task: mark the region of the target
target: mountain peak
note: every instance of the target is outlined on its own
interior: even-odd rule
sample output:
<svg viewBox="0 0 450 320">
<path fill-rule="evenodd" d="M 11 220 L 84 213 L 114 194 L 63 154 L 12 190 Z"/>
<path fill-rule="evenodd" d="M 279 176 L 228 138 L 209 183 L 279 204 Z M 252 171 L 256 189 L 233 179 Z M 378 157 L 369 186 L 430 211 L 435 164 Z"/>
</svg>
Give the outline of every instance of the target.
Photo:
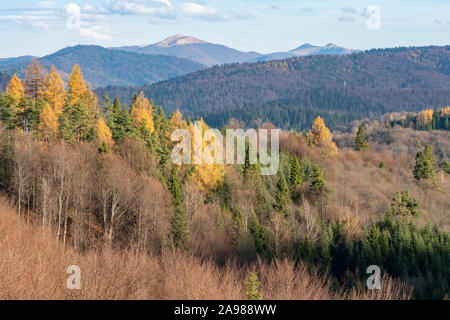
<svg viewBox="0 0 450 320">
<path fill-rule="evenodd" d="M 184 45 L 196 44 L 209 43 L 205 41 L 191 36 L 187 36 L 181 35 L 178 34 L 165 39 L 161 41 L 156 43 L 155 45 L 159 47 L 168 47 Z"/>
</svg>

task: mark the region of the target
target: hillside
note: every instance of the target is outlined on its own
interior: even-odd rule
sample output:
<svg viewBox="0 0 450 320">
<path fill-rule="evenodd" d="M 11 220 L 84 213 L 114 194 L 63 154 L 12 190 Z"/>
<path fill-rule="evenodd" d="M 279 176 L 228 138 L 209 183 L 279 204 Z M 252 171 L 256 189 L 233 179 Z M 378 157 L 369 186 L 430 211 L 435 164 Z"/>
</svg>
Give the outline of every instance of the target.
<svg viewBox="0 0 450 320">
<path fill-rule="evenodd" d="M 83 69 L 85 77 L 93 88 L 111 85 L 121 85 L 126 86 L 147 84 L 167 79 L 203 69 L 203 65 L 189 60 L 173 57 L 158 55 L 147 55 L 116 50 L 111 50 L 98 46 L 78 46 L 66 48 L 52 54 L 38 59 L 43 66 L 48 69 L 54 64 L 58 70 L 66 81 L 74 64 L 77 64 Z M 24 69 L 28 65 L 28 61 L 11 64 L 0 66 L 0 70 L 10 74 L 17 72 L 22 78 Z"/>
<path fill-rule="evenodd" d="M 359 51 L 338 46 L 332 43 L 322 46 L 315 46 L 307 43 L 287 52 L 278 52 L 265 55 L 261 55 L 261 56 L 248 61 L 249 62 L 266 61 L 284 59 L 299 56 L 322 55 L 344 55 L 353 53 Z"/>
<path fill-rule="evenodd" d="M 283 128 L 303 129 L 311 125 L 312 112 L 323 115 L 331 126 L 344 123 L 333 120 L 338 118 L 347 121 L 355 117 L 371 116 L 399 110 L 414 111 L 429 106 L 450 104 L 450 46 L 442 47 L 398 48 L 392 49 L 374 50 L 342 56 L 319 55 L 248 64 L 236 64 L 214 67 L 162 82 L 137 88 L 112 87 L 96 90 L 100 96 L 107 92 L 112 96 L 117 96 L 124 102 L 129 103 L 133 95 L 140 89 L 157 103 L 163 105 L 167 111 L 177 109 L 192 116 L 203 115 L 212 125 L 219 126 L 227 122 L 231 116 L 248 124 L 255 120 L 270 121 Z"/>
<path fill-rule="evenodd" d="M 0 92 L 4 91 L 5 90 L 10 78 L 10 76 L 5 73 L 0 72 Z"/>
<path fill-rule="evenodd" d="M 175 35 L 154 44 L 143 46 L 129 46 L 114 48 L 112 49 L 116 49 L 146 54 L 158 54 L 188 59 L 202 64 L 208 66 L 230 63 L 235 63 L 244 62 L 259 57 L 261 54 L 254 52 L 244 52 L 222 45 L 210 43 L 190 36 Z"/>
</svg>

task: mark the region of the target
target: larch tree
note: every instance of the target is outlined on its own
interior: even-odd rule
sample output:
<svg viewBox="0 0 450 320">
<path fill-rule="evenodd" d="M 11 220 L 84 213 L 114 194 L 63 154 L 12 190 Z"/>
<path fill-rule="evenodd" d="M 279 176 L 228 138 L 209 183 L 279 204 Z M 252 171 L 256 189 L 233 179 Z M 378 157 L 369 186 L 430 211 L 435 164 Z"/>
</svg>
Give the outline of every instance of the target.
<svg viewBox="0 0 450 320">
<path fill-rule="evenodd" d="M 70 75 L 68 84 L 69 88 L 69 90 L 70 104 L 74 105 L 80 102 L 84 102 L 86 94 L 88 90 L 88 88 L 82 74 L 80 67 L 76 64 L 75 64 Z"/>
<path fill-rule="evenodd" d="M 413 175 L 417 180 L 424 179 L 434 179 L 436 172 L 436 164 L 433 152 L 431 146 L 431 145 L 427 144 L 423 152 L 418 152 L 416 156 L 416 162 L 414 168 Z"/>
<path fill-rule="evenodd" d="M 66 92 L 64 88 L 64 82 L 61 78 L 60 74 L 56 70 L 55 66 L 53 64 L 49 72 L 45 77 L 43 81 L 43 88 L 42 86 L 43 97 L 46 98 L 53 108 L 56 115 L 59 116 L 62 114 L 62 110 L 65 103 L 66 97 Z"/>
<path fill-rule="evenodd" d="M 309 133 L 309 141 L 314 145 L 319 147 L 323 150 L 325 154 L 330 156 L 338 154 L 338 149 L 336 145 L 332 140 L 332 135 L 330 130 L 326 127 L 324 122 L 322 118 L 318 116 L 313 123 L 311 131 Z"/>
<path fill-rule="evenodd" d="M 135 100 L 132 105 L 131 112 L 131 116 L 133 121 L 136 126 L 145 128 L 151 133 L 155 132 L 153 117 L 153 110 L 152 106 L 149 101 L 144 94 L 142 90 Z"/>
<path fill-rule="evenodd" d="M 417 117 L 417 121 L 420 126 L 425 126 L 431 123 L 432 121 L 434 112 L 433 109 L 428 109 L 420 111 Z"/>
<path fill-rule="evenodd" d="M 18 78 L 16 74 L 14 74 L 12 78 L 10 80 L 6 88 L 6 95 L 11 97 L 12 98 L 13 98 L 15 103 L 18 104 L 25 94 L 24 87 L 21 80 Z"/>
<path fill-rule="evenodd" d="M 37 59 L 32 59 L 25 71 L 25 91 L 26 95 L 30 97 L 33 101 L 35 103 L 41 98 L 43 93 L 42 89 L 43 87 L 44 73 L 44 69 L 40 64 Z"/>
<path fill-rule="evenodd" d="M 110 129 L 107 125 L 103 118 L 99 118 L 97 122 L 97 126 L 98 140 L 99 145 L 103 145 L 104 143 L 109 149 L 114 143 L 114 142 L 112 138 L 112 134 Z"/>
<path fill-rule="evenodd" d="M 58 135 L 59 124 L 58 123 L 58 118 L 54 111 L 52 107 L 47 104 L 43 109 L 40 115 L 40 122 L 38 128 L 38 134 L 42 140 L 47 141 L 51 141 L 56 139 Z"/>
<path fill-rule="evenodd" d="M 369 147 L 366 136 L 364 130 L 364 126 L 362 125 L 360 126 L 359 126 L 355 141 L 355 150 L 358 151 L 366 151 L 370 148 Z"/>
</svg>

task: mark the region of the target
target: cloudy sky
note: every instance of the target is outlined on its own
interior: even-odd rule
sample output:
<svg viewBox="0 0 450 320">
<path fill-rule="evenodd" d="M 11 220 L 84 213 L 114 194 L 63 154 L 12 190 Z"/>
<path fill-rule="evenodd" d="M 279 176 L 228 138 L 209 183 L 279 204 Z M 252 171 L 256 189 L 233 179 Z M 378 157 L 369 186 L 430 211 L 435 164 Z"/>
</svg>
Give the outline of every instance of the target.
<svg viewBox="0 0 450 320">
<path fill-rule="evenodd" d="M 313 0 L 309 1 L 295 0 L 117 0 L 56 0 L 50 1 L 0 0 L 0 58 L 23 55 L 43 56 L 65 47 L 77 44 L 95 44 L 105 46 L 138 45 L 153 43 L 175 34 L 191 35 L 211 42 L 218 43 L 246 51 L 253 50 L 263 53 L 289 50 L 307 42 L 318 45 L 323 45 L 330 42 L 347 47 L 361 49 L 416 45 L 450 45 L 450 0 L 352 0 Z"/>
</svg>

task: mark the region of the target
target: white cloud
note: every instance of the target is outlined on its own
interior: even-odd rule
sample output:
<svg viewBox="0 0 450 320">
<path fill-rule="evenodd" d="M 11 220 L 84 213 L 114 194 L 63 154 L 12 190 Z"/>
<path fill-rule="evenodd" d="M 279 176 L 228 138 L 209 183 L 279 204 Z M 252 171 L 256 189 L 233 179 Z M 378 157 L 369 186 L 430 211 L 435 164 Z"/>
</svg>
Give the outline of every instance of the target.
<svg viewBox="0 0 450 320">
<path fill-rule="evenodd" d="M 130 1 L 122 0 L 108 0 L 104 6 L 102 7 L 106 12 L 110 13 L 126 15 L 128 14 L 137 15 L 153 15 L 166 14 L 171 11 L 173 7 L 172 3 L 168 0 L 149 0 L 145 1 L 139 0 Z"/>
<path fill-rule="evenodd" d="M 181 8 L 182 12 L 188 16 L 193 17 L 201 18 L 209 20 L 225 20 L 228 18 L 227 16 L 222 14 L 218 9 L 198 3 L 188 2 L 186 2 L 181 5 Z"/>
<path fill-rule="evenodd" d="M 66 25 L 69 30 L 75 31 L 79 33 L 81 37 L 95 40 L 100 41 L 109 40 L 112 38 L 107 34 L 101 31 L 99 26 L 89 26 L 86 21 L 85 18 L 93 17 L 94 16 L 98 17 L 98 15 L 82 14 L 82 10 L 78 5 L 74 3 L 70 3 L 65 7 L 67 18 Z"/>
</svg>

